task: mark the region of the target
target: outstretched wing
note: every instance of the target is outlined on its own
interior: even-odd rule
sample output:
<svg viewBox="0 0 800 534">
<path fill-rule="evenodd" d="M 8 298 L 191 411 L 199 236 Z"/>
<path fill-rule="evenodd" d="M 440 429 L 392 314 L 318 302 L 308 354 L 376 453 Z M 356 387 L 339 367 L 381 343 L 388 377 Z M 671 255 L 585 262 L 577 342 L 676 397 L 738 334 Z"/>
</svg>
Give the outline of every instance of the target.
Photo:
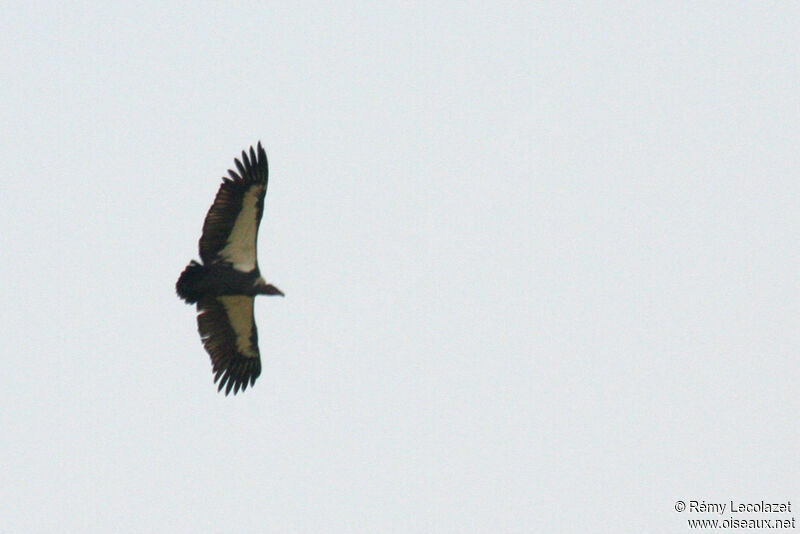
<svg viewBox="0 0 800 534">
<path fill-rule="evenodd" d="M 249 272 L 257 267 L 257 234 L 263 210 L 263 205 L 268 182 L 268 166 L 266 154 L 259 141 L 256 152 L 251 146 L 249 154 L 242 150 L 242 160 L 235 159 L 238 174 L 232 170 L 227 171 L 230 177 L 224 177 L 213 204 L 207 214 L 199 243 L 200 255 L 205 264 L 228 262 L 237 270 Z"/>
<path fill-rule="evenodd" d="M 233 388 L 233 394 L 252 386 L 261 372 L 261 365 L 256 326 L 254 320 L 254 297 L 236 296 L 205 297 L 198 302 L 198 329 L 203 343 L 212 360 L 215 384 L 219 380 L 218 391 L 224 388 L 227 396 Z"/>
</svg>

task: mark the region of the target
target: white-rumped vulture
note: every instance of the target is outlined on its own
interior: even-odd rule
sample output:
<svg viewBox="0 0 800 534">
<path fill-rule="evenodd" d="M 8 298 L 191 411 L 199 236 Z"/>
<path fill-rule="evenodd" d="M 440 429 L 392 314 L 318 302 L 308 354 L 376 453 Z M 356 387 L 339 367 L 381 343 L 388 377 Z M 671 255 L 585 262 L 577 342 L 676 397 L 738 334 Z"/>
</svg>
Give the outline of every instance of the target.
<svg viewBox="0 0 800 534">
<path fill-rule="evenodd" d="M 243 150 L 241 160 L 234 160 L 238 171 L 228 170 L 229 177 L 224 177 L 213 204 L 206 215 L 199 244 L 199 253 L 202 263 L 192 260 L 180 276 L 176 285 L 177 295 L 190 304 L 197 304 L 197 320 L 200 337 L 211 359 L 219 392 L 225 387 L 225 394 L 234 393 L 253 385 L 261 371 L 261 366 L 256 325 L 254 319 L 254 300 L 256 295 L 284 295 L 280 290 L 263 279 L 258 268 L 257 255 L 257 238 L 268 181 L 268 166 L 266 153 L 259 142 L 256 150 L 250 148 L 249 155 Z"/>
</svg>

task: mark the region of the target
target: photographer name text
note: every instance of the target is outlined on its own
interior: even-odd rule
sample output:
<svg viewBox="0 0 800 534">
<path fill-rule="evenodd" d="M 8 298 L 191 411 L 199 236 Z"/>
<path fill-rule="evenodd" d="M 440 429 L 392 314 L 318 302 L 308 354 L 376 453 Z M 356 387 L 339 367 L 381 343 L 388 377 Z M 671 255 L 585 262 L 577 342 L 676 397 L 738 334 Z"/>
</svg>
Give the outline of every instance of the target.
<svg viewBox="0 0 800 534">
<path fill-rule="evenodd" d="M 776 503 L 763 501 L 757 502 L 744 503 L 731 500 L 725 503 L 707 502 L 704 500 L 688 500 L 688 511 L 699 513 L 718 513 L 720 516 L 726 513 L 788 513 L 792 512 L 792 506 L 790 501 Z"/>
</svg>

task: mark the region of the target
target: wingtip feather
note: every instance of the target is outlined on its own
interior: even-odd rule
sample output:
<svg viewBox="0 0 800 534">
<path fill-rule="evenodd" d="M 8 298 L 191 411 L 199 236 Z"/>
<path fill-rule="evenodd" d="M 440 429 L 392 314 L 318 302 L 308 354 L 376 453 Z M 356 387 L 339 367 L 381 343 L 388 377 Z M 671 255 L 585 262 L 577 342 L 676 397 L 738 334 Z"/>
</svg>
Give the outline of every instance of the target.
<svg viewBox="0 0 800 534">
<path fill-rule="evenodd" d="M 260 140 L 257 145 L 258 164 L 261 165 L 267 165 L 267 158 L 266 153 L 262 146 Z"/>
</svg>

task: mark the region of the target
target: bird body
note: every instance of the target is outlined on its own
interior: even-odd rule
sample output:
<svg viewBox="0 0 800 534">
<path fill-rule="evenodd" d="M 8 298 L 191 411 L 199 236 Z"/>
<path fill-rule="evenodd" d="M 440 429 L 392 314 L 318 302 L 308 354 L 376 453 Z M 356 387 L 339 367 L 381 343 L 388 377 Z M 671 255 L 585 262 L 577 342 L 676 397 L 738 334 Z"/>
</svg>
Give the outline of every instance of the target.
<svg viewBox="0 0 800 534">
<path fill-rule="evenodd" d="M 212 264 L 206 267 L 192 260 L 181 275 L 176 286 L 176 290 L 179 296 L 189 304 L 193 304 L 197 302 L 204 296 L 244 295 L 253 297 L 259 294 L 265 294 L 269 295 L 282 294 L 273 286 L 265 281 L 257 268 L 250 271 L 242 271 L 227 263 Z"/>
<path fill-rule="evenodd" d="M 257 331 L 253 311 L 254 298 L 258 295 L 284 295 L 278 288 L 266 282 L 260 273 L 257 260 L 257 240 L 268 180 L 268 165 L 265 151 L 259 142 L 256 151 L 251 146 L 249 155 L 243 151 L 241 160 L 235 160 L 238 173 L 229 169 L 229 177 L 224 178 L 205 220 L 199 246 L 202 263 L 192 260 L 179 277 L 176 287 L 177 295 L 189 304 L 196 304 L 198 312 L 198 329 L 203 343 L 211 358 L 218 390 L 225 388 L 226 396 L 232 389 L 234 394 L 253 385 L 261 370 Z"/>
</svg>

